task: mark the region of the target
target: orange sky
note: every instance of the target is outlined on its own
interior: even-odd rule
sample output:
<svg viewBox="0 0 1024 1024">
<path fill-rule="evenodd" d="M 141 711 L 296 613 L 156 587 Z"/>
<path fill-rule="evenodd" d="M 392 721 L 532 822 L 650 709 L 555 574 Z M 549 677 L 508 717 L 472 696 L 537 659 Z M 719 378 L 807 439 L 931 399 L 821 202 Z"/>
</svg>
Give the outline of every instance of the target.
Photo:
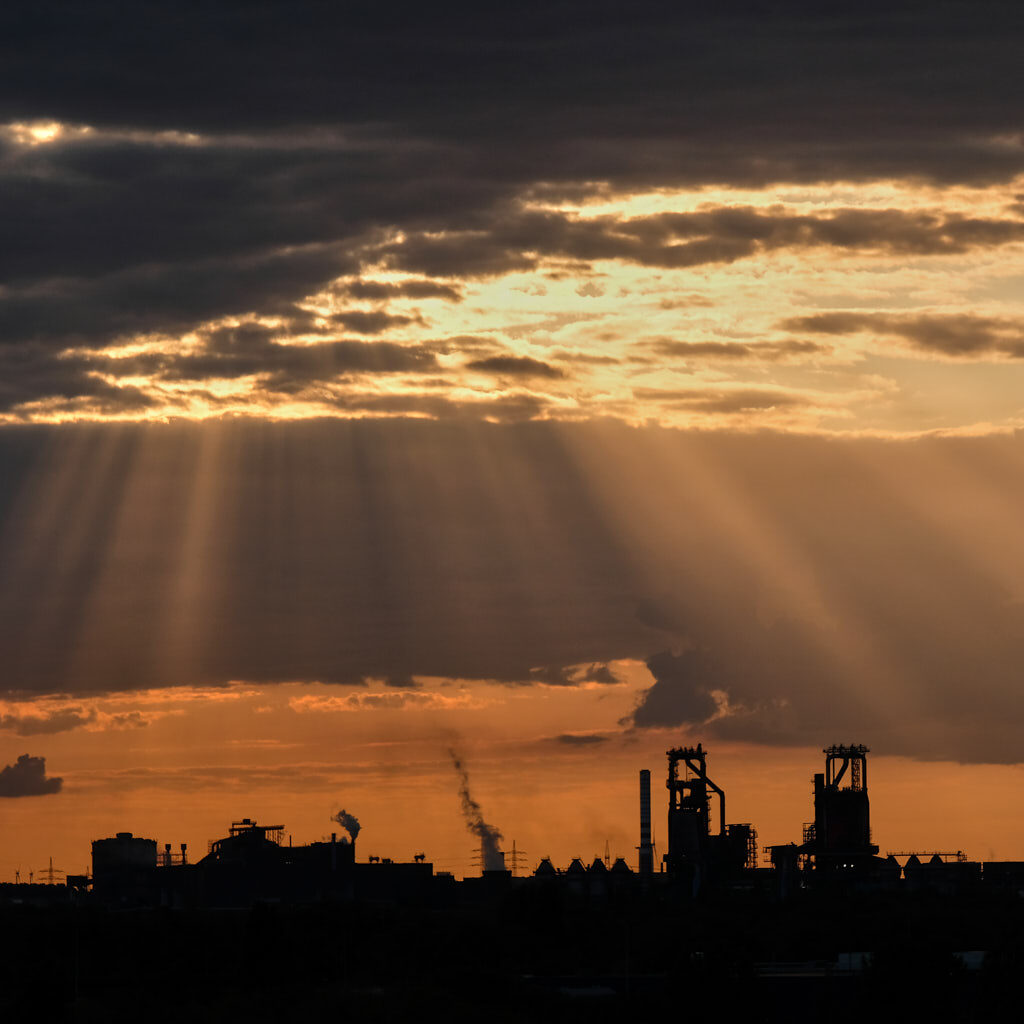
<svg viewBox="0 0 1024 1024">
<path fill-rule="evenodd" d="M 362 822 L 359 853 L 406 859 L 425 851 L 438 870 L 474 874 L 473 841 L 461 823 L 456 778 L 446 751 L 454 746 L 468 762 L 472 790 L 488 822 L 503 830 L 507 850 L 514 839 L 531 870 L 543 855 L 563 866 L 574 856 L 591 859 L 609 849 L 635 866 L 638 825 L 637 772 L 643 766 L 652 769 L 656 840 L 664 835 L 666 747 L 698 741 L 699 734 L 672 730 L 623 734 L 617 724 L 647 680 L 643 666 L 621 666 L 629 681 L 613 687 L 524 689 L 483 683 L 458 683 L 437 691 L 449 704 L 409 703 L 424 690 L 397 691 L 374 687 L 341 697 L 333 687 L 298 684 L 262 688 L 238 684 L 220 692 L 167 691 L 96 700 L 99 716 L 131 710 L 154 716 L 147 727 L 72 731 L 45 738 L 49 772 L 64 777 L 64 789 L 56 796 L 0 801 L 0 823 L 9 839 L 0 858 L 0 878 L 45 867 L 51 855 L 57 868 L 80 873 L 89 862 L 91 840 L 126 830 L 177 845 L 186 841 L 194 858 L 234 820 L 247 817 L 283 826 L 296 844 L 320 839 L 339 829 L 328 819 L 343 807 Z M 882 851 L 963 850 L 974 859 L 1013 859 L 1024 849 L 1024 827 L 1011 809 L 1023 783 L 1019 766 L 917 762 L 876 753 L 869 758 L 873 834 Z M 810 776 L 822 768 L 820 750 L 720 742 L 710 746 L 710 774 L 727 792 L 728 820 L 753 822 L 762 845 L 800 840 L 802 822 L 812 819 Z M 608 734 L 606 742 L 570 745 L 556 736 Z"/>
</svg>

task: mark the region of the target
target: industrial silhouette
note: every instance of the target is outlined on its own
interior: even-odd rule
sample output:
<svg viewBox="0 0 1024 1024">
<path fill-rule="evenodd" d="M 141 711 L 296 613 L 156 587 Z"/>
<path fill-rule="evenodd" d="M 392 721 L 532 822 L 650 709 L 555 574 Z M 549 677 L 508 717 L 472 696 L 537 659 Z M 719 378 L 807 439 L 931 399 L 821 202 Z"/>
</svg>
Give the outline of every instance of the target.
<svg viewBox="0 0 1024 1024">
<path fill-rule="evenodd" d="M 711 892 L 788 901 L 800 893 L 935 890 L 949 895 L 983 888 L 1024 889 L 1024 862 L 969 862 L 963 854 L 906 852 L 880 857 L 871 835 L 866 746 L 837 744 L 824 749 L 824 771 L 814 776 L 813 822 L 805 826 L 801 842 L 768 847 L 759 865 L 756 829 L 749 823 L 728 823 L 725 792 L 708 774 L 708 752 L 700 745 L 668 750 L 667 852 L 656 866 L 652 839 L 650 770 L 640 770 L 638 859 L 635 869 L 620 857 L 612 863 L 607 849 L 587 866 L 577 858 L 561 870 L 545 857 L 532 873 L 519 871 L 523 854 L 517 850 L 510 871 L 498 846 L 501 831 L 485 822 L 479 804 L 470 796 L 465 766 L 452 752 L 467 829 L 480 840 L 480 876 L 458 880 L 446 872 L 436 872 L 423 852 L 407 863 L 374 856 L 357 861 L 358 819 L 344 810 L 332 816 L 349 835 L 303 845 L 284 844 L 283 825 L 263 825 L 248 817 L 232 823 L 227 836 L 211 842 L 207 855 L 190 863 L 185 843 L 178 852 L 127 832 L 92 842 L 92 876 L 69 875 L 65 885 L 78 899 L 109 907 L 249 907 L 265 901 L 294 905 L 363 901 L 426 906 L 469 906 L 488 903 L 531 887 L 560 887 L 575 898 L 601 901 L 655 890 L 678 900 L 696 900 Z M 42 874 L 48 885 L 18 886 L 22 899 L 54 900 L 60 874 L 52 867 Z"/>
<path fill-rule="evenodd" d="M 679 1012 L 683 992 L 691 1014 L 721 1014 L 726 991 L 728 1014 L 759 1020 L 861 1022 L 877 1009 L 944 1019 L 995 1020 L 1016 1004 L 1024 951 L 1020 940 L 1024 862 L 971 863 L 960 853 L 893 853 L 881 858 L 871 836 L 866 746 L 827 746 L 823 772 L 814 775 L 813 819 L 798 842 L 769 847 L 759 858 L 755 828 L 726 819 L 726 793 L 711 777 L 702 745 L 668 750 L 667 852 L 658 861 L 653 841 L 650 770 L 639 772 L 639 842 L 636 866 L 606 853 L 559 868 L 546 857 L 527 875 L 495 856 L 499 834 L 470 795 L 463 765 L 456 763 L 467 826 L 481 844 L 481 874 L 458 880 L 417 853 L 409 863 L 358 854 L 359 822 L 346 810 L 332 816 L 347 833 L 302 846 L 286 842 L 283 827 L 241 818 L 201 856 L 127 832 L 92 842 L 92 872 L 60 879 L 57 869 L 46 869 L 47 884 L 0 884 L 0 919 L 17 941 L 0 961 L 0 1008 L 6 1019 L 185 1020 L 200 1006 L 208 1019 L 285 1020 L 327 1012 L 367 1020 L 407 1020 L 428 1005 L 442 1006 L 447 1020 L 574 1020 L 584 997 L 595 1022 Z"/>
</svg>

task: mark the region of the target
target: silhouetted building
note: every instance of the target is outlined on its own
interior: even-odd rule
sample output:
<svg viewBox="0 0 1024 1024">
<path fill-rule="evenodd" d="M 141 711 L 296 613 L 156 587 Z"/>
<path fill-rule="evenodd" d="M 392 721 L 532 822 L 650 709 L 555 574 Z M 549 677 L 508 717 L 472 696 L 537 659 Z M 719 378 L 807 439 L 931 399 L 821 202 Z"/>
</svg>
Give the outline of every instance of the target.
<svg viewBox="0 0 1024 1024">
<path fill-rule="evenodd" d="M 940 893 L 947 896 L 958 895 L 980 887 L 982 876 L 982 867 L 980 863 L 968 861 L 960 852 L 953 854 L 934 853 L 924 861 L 917 855 L 910 856 L 904 865 L 903 874 L 907 890 L 914 892 L 927 890 Z"/>
<path fill-rule="evenodd" d="M 247 817 L 232 823 L 227 835 L 210 843 L 209 854 L 190 865 L 184 843 L 177 854 L 168 843 L 159 852 L 156 841 L 125 832 L 92 842 L 92 878 L 69 875 L 66 886 L 9 887 L 9 901 L 52 901 L 51 889 L 60 889 L 70 901 L 91 900 L 108 907 L 248 908 L 263 902 L 294 906 L 358 901 L 395 906 L 493 908 L 531 889 L 557 905 L 566 899 L 576 906 L 626 905 L 631 900 L 658 907 L 727 892 L 734 895 L 758 891 L 786 899 L 819 889 L 853 892 L 927 891 L 954 897 L 986 889 L 1024 897 L 1024 862 L 970 863 L 963 854 L 893 854 L 881 859 L 871 834 L 865 745 L 825 747 L 825 771 L 814 776 L 814 823 L 805 826 L 804 842 L 769 846 L 771 868 L 757 867 L 757 833 L 749 823 L 726 823 L 725 791 L 708 776 L 707 752 L 700 745 L 668 750 L 668 847 L 662 872 L 654 873 L 650 804 L 650 772 L 640 772 L 640 869 L 635 874 L 620 856 L 611 867 L 608 849 L 588 865 L 577 857 L 561 872 L 545 857 L 529 878 L 513 878 L 510 871 L 496 868 L 458 882 L 448 873 L 435 874 L 424 853 L 406 864 L 375 856 L 357 864 L 354 843 L 333 835 L 328 840 L 297 846 L 283 843 L 283 826 L 264 826 Z"/>
<path fill-rule="evenodd" d="M 664 860 L 670 875 L 677 883 L 690 888 L 695 895 L 706 885 L 722 886 L 734 883 L 745 869 L 756 866 L 756 833 L 750 824 L 726 824 L 725 792 L 708 777 L 706 752 L 700 743 L 694 748 L 675 748 L 667 752 L 669 765 L 666 785 L 669 792 L 668 826 L 669 848 Z M 717 832 L 711 832 L 711 794 L 717 797 Z"/>
<path fill-rule="evenodd" d="M 92 861 L 93 891 L 104 904 L 125 906 L 152 904 L 155 900 L 155 871 L 157 864 L 157 844 L 155 840 L 136 837 L 130 832 L 120 832 L 111 838 L 95 840 L 92 844 Z"/>
<path fill-rule="evenodd" d="M 833 745 L 823 750 L 826 756 L 825 771 L 814 776 L 814 831 L 812 841 L 816 868 L 830 870 L 852 868 L 859 862 L 878 853 L 878 847 L 871 842 L 866 753 L 869 749 L 862 745 Z"/>
</svg>

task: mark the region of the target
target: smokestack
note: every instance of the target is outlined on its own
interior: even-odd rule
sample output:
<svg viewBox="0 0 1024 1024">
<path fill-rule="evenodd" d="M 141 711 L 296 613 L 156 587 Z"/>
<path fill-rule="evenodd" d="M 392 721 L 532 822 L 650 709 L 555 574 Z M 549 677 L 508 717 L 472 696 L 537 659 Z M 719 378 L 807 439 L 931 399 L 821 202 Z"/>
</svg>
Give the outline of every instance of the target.
<svg viewBox="0 0 1024 1024">
<path fill-rule="evenodd" d="M 467 829 L 480 840 L 482 870 L 486 872 L 491 871 L 505 871 L 504 855 L 499 844 L 504 835 L 497 828 L 488 824 L 483 820 L 481 808 L 469 793 L 468 773 L 459 757 L 453 749 L 449 749 L 449 754 L 456 770 L 460 777 L 460 787 L 459 791 L 461 806 Z"/>
<path fill-rule="evenodd" d="M 653 873 L 653 849 L 651 839 L 651 774 L 649 770 L 645 769 L 640 771 L 640 836 L 639 857 L 639 872 L 643 875 L 649 875 Z"/>
</svg>

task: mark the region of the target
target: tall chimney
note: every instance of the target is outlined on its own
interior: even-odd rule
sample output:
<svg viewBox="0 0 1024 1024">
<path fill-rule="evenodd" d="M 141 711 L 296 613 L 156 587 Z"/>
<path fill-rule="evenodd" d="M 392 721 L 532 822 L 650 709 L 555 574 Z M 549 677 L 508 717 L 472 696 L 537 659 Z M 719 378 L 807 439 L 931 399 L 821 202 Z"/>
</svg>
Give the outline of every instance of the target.
<svg viewBox="0 0 1024 1024">
<path fill-rule="evenodd" d="M 651 839 L 651 775 L 649 770 L 643 768 L 640 772 L 640 835 L 639 858 L 639 871 L 641 875 L 649 875 L 653 873 L 653 849 Z"/>
</svg>

